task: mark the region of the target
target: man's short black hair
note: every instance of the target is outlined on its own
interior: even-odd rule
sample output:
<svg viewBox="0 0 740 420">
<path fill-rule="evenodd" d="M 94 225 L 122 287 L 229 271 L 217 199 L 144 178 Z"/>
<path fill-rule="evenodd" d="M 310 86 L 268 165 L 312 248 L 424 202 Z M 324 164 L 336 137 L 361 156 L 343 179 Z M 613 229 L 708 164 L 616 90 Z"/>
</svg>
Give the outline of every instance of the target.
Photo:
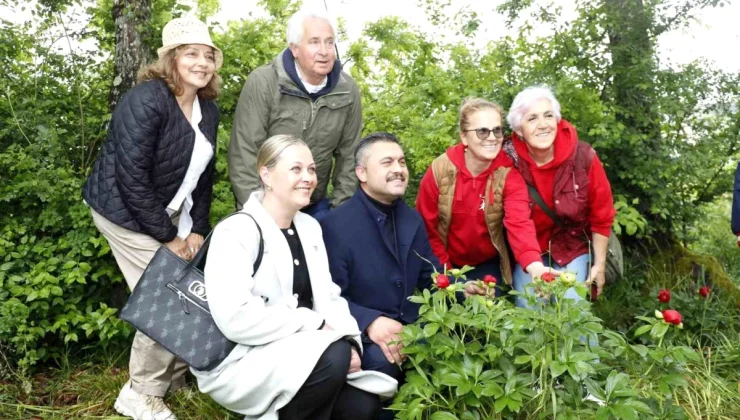
<svg viewBox="0 0 740 420">
<path fill-rule="evenodd" d="M 367 159 L 368 151 L 371 145 L 378 142 L 389 142 L 398 144 L 400 147 L 400 143 L 396 136 L 388 132 L 374 132 L 361 139 L 355 150 L 355 162 L 356 166 L 365 166 Z"/>
</svg>

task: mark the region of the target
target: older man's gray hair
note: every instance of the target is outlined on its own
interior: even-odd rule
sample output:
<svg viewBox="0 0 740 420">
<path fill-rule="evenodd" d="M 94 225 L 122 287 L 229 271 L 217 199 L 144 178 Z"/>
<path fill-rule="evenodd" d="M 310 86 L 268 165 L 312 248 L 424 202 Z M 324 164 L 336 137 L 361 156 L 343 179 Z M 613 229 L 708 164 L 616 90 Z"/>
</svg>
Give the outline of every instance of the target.
<svg viewBox="0 0 740 420">
<path fill-rule="evenodd" d="M 535 103 L 540 100 L 545 99 L 550 101 L 557 121 L 561 120 L 560 104 L 553 94 L 552 90 L 545 86 L 540 85 L 526 88 L 517 94 L 512 104 L 509 112 L 507 116 L 507 122 L 514 131 L 519 132 L 521 129 L 521 123 L 524 116 Z"/>
<path fill-rule="evenodd" d="M 336 40 L 337 34 L 337 28 L 338 26 L 336 18 L 331 15 L 326 11 L 317 8 L 315 9 L 301 9 L 290 17 L 287 23 L 287 40 L 288 46 L 292 45 L 298 45 L 302 42 L 305 21 L 310 18 L 320 19 L 326 21 L 331 27 Z"/>
</svg>

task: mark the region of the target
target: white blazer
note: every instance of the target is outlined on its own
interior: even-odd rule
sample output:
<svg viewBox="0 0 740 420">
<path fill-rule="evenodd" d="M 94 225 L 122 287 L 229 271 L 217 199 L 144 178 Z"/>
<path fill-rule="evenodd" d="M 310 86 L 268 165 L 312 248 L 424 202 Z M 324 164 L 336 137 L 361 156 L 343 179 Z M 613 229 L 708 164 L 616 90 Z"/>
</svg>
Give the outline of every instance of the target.
<svg viewBox="0 0 740 420">
<path fill-rule="evenodd" d="M 204 273 L 209 305 L 215 322 L 224 335 L 238 345 L 220 365 L 211 371 L 192 371 L 198 381 L 199 388 L 228 409 L 246 415 L 246 419 L 278 420 L 277 411 L 290 401 L 303 384 L 328 346 L 342 337 L 352 337 L 361 348 L 360 333 L 356 321 L 350 314 L 346 300 L 340 296 L 340 288 L 332 282 L 320 225 L 311 216 L 298 212 L 293 221 L 301 241 L 310 277 L 314 304 L 313 310 L 299 307 L 293 292 L 293 258 L 283 233 L 261 204 L 263 192 L 253 192 L 242 210 L 254 217 L 262 230 L 264 245 L 263 259 L 257 273 L 253 274 L 253 265 L 258 253 L 258 230 L 250 217 L 236 215 L 219 224 L 213 232 Z M 378 372 L 362 371 L 347 376 L 349 385 L 386 397 L 390 397 L 397 391 L 397 380 Z M 324 320 L 334 330 L 318 330 Z"/>
</svg>

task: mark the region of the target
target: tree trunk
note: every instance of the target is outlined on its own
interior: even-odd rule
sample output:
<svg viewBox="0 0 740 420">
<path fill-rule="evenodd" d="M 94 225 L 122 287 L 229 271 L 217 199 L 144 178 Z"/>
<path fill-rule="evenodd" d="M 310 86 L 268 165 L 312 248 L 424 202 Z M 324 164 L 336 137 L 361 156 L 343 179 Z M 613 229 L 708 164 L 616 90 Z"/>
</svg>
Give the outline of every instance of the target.
<svg viewBox="0 0 740 420">
<path fill-rule="evenodd" d="M 153 59 L 149 46 L 146 42 L 152 39 L 150 35 L 151 19 L 151 0 L 114 0 L 112 11 L 115 27 L 114 79 L 109 94 L 108 103 L 110 112 L 112 112 L 124 94 L 136 84 L 136 80 L 139 69 Z M 113 307 L 121 309 L 125 304 L 127 297 L 125 282 L 115 284 L 109 298 L 109 304 Z"/>
<path fill-rule="evenodd" d="M 617 119 L 624 127 L 625 141 L 606 153 L 610 165 L 606 168 L 609 179 L 621 179 L 620 184 L 629 188 L 630 195 L 639 199 L 638 209 L 653 226 L 662 227 L 663 233 L 672 236 L 669 229 L 663 229 L 671 225 L 650 211 L 658 197 L 654 192 L 664 189 L 665 179 L 660 178 L 662 171 L 655 171 L 655 164 L 666 157 L 665 147 L 661 138 L 660 117 L 655 103 L 658 93 L 656 87 L 657 64 L 655 54 L 655 45 L 651 31 L 656 27 L 650 12 L 642 0 L 604 0 L 605 9 L 609 17 L 607 30 L 609 42 L 608 46 L 611 58 L 610 74 L 612 78 L 607 94 L 614 105 Z M 653 174 L 649 176 L 635 176 L 635 174 Z"/>
<path fill-rule="evenodd" d="M 112 11 L 115 24 L 115 46 L 114 69 L 114 79 L 109 95 L 109 108 L 111 113 L 123 95 L 135 85 L 137 73 L 141 67 L 153 59 L 146 41 L 152 38 L 144 31 L 149 31 L 151 26 L 151 0 L 114 0 Z"/>
</svg>

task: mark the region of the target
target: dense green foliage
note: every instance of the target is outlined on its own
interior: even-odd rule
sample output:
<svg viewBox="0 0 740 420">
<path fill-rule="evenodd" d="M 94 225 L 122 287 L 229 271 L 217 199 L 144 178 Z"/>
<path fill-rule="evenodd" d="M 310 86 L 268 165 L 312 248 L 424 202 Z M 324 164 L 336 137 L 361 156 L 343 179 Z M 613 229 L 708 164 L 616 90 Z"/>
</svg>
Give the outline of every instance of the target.
<svg viewBox="0 0 740 420">
<path fill-rule="evenodd" d="M 740 75 L 717 70 L 702 61 L 674 69 L 659 65 L 654 43 L 658 34 L 681 27 L 697 9 L 717 2 L 705 0 L 679 7 L 668 1 L 644 2 L 603 0 L 579 0 L 578 16 L 571 23 L 558 20 L 558 11 L 536 1 L 503 1 L 498 8 L 517 35 L 492 41 L 479 51 L 469 46 L 482 22 L 473 10 L 458 10 L 440 0 L 419 1 L 437 27 L 458 28 L 457 37 L 434 37 L 394 17 L 371 23 L 343 55 L 363 94 L 365 131 L 392 131 L 403 141 L 413 178 L 406 198 L 413 203 L 421 177 L 432 159 L 457 142 L 457 107 L 466 96 L 482 96 L 508 106 L 521 87 L 543 83 L 553 87 L 561 103 L 563 116 L 577 126 L 581 139 L 593 144 L 605 165 L 614 190 L 618 213 L 615 228 L 632 249 L 651 254 L 667 243 L 681 242 L 697 251 L 717 256 L 732 279 L 740 277 L 740 261 L 726 216 L 732 170 L 740 152 Z M 113 0 L 44 0 L 33 6 L 33 18 L 25 24 L 0 20 L 0 59 L 6 72 L 0 80 L 0 354 L 0 381 L 11 373 L 26 380 L 37 362 L 63 363 L 69 353 L 91 345 L 109 352 L 113 344 L 126 343 L 132 329 L 117 319 L 115 307 L 127 294 L 106 242 L 94 227 L 80 191 L 105 135 L 108 119 L 107 94 L 113 81 L 114 26 L 110 18 Z M 672 403 L 682 405 L 681 415 L 692 417 L 732 415 L 732 411 L 715 411 L 708 402 L 721 400 L 730 409 L 740 410 L 737 398 L 724 391 L 737 376 L 739 323 L 733 303 L 714 295 L 710 304 L 696 299 L 697 282 L 688 278 L 667 276 L 664 267 L 640 265 L 628 270 L 627 280 L 607 292 L 606 299 L 595 306 L 593 314 L 608 321 L 606 333 L 590 311 L 569 314 L 560 325 L 546 323 L 542 313 L 523 314 L 502 301 L 495 312 L 538 325 L 557 336 L 572 317 L 588 317 L 603 340 L 597 364 L 590 355 L 582 361 L 596 386 L 633 387 L 640 391 L 624 400 L 646 403 L 653 414 L 671 418 Z M 270 61 L 284 46 L 284 21 L 298 5 L 293 0 L 263 0 L 267 16 L 229 23 L 213 39 L 227 53 L 221 73 L 224 82 L 219 104 L 222 118 L 218 141 L 218 174 L 212 209 L 213 223 L 235 208 L 226 172 L 226 152 L 233 114 L 244 80 L 254 68 Z M 690 380 L 669 396 L 659 384 L 636 378 L 659 344 L 635 338 L 635 317 L 653 313 L 658 288 L 671 288 L 685 318 L 686 332 L 671 334 L 674 343 L 696 349 L 712 346 L 714 357 L 701 350 L 679 368 Z M 524 323 L 495 327 L 497 346 L 512 350 L 515 376 L 539 369 L 539 387 L 553 393 L 519 409 L 542 416 L 598 410 L 568 403 L 552 379 L 566 375 L 547 358 L 549 373 L 532 358 L 517 364 L 539 337 L 524 338 Z M 188 10 L 175 0 L 152 0 L 152 21 L 144 30 L 153 52 L 164 23 Z M 217 0 L 199 0 L 198 16 L 206 17 L 219 7 Z M 551 37 L 533 37 L 534 22 L 551 28 Z M 472 301 L 452 311 L 492 312 Z M 522 347 L 500 335 L 501 328 L 516 330 Z M 570 344 L 584 353 L 593 351 L 571 336 Z M 618 360 L 603 353 L 605 348 L 626 356 Z M 497 368 L 509 373 L 510 366 L 496 358 Z M 568 389 L 581 372 L 560 383 Z M 0 5 L 18 6 L 26 2 L 0 0 Z M 521 396 L 530 397 L 528 381 L 521 388 Z M 717 394 L 706 397 L 708 383 Z M 502 412 L 515 412 L 513 401 Z M 718 362 L 720 374 L 709 367 Z M 464 401 L 472 390 L 459 395 Z M 641 404 L 627 402 L 634 410 Z"/>
<path fill-rule="evenodd" d="M 680 309 L 686 321 L 679 326 L 666 323 L 655 302 L 639 319 L 629 341 L 621 334 L 603 327 L 601 319 L 592 315 L 588 301 L 575 302 L 562 297 L 571 285 L 561 278 L 549 283 L 538 281 L 529 285 L 533 292 L 553 298 L 553 303 L 544 303 L 531 295 L 528 302 L 533 309 L 516 308 L 506 299 L 476 296 L 459 304 L 457 297 L 463 285 L 459 283 L 431 292 L 427 290 L 411 299 L 421 304 L 420 317 L 417 323 L 405 328 L 402 337 L 404 352 L 409 357 L 407 382 L 401 389 L 394 405 L 400 419 L 594 418 L 598 419 L 687 418 L 686 410 L 681 407 L 680 391 L 688 387 L 692 369 L 702 368 L 703 356 L 686 344 L 686 338 L 704 331 L 695 314 L 689 310 L 692 306 L 703 306 L 704 312 L 711 303 L 695 294 L 689 299 L 671 302 L 669 307 Z M 726 414 L 739 408 L 736 399 L 725 402 Z M 589 393 L 605 402 L 604 407 L 584 399 Z M 575 288 L 583 298 L 586 294 L 586 287 L 580 284 Z M 462 269 L 455 273 L 456 277 L 464 276 L 466 270 Z"/>
</svg>

